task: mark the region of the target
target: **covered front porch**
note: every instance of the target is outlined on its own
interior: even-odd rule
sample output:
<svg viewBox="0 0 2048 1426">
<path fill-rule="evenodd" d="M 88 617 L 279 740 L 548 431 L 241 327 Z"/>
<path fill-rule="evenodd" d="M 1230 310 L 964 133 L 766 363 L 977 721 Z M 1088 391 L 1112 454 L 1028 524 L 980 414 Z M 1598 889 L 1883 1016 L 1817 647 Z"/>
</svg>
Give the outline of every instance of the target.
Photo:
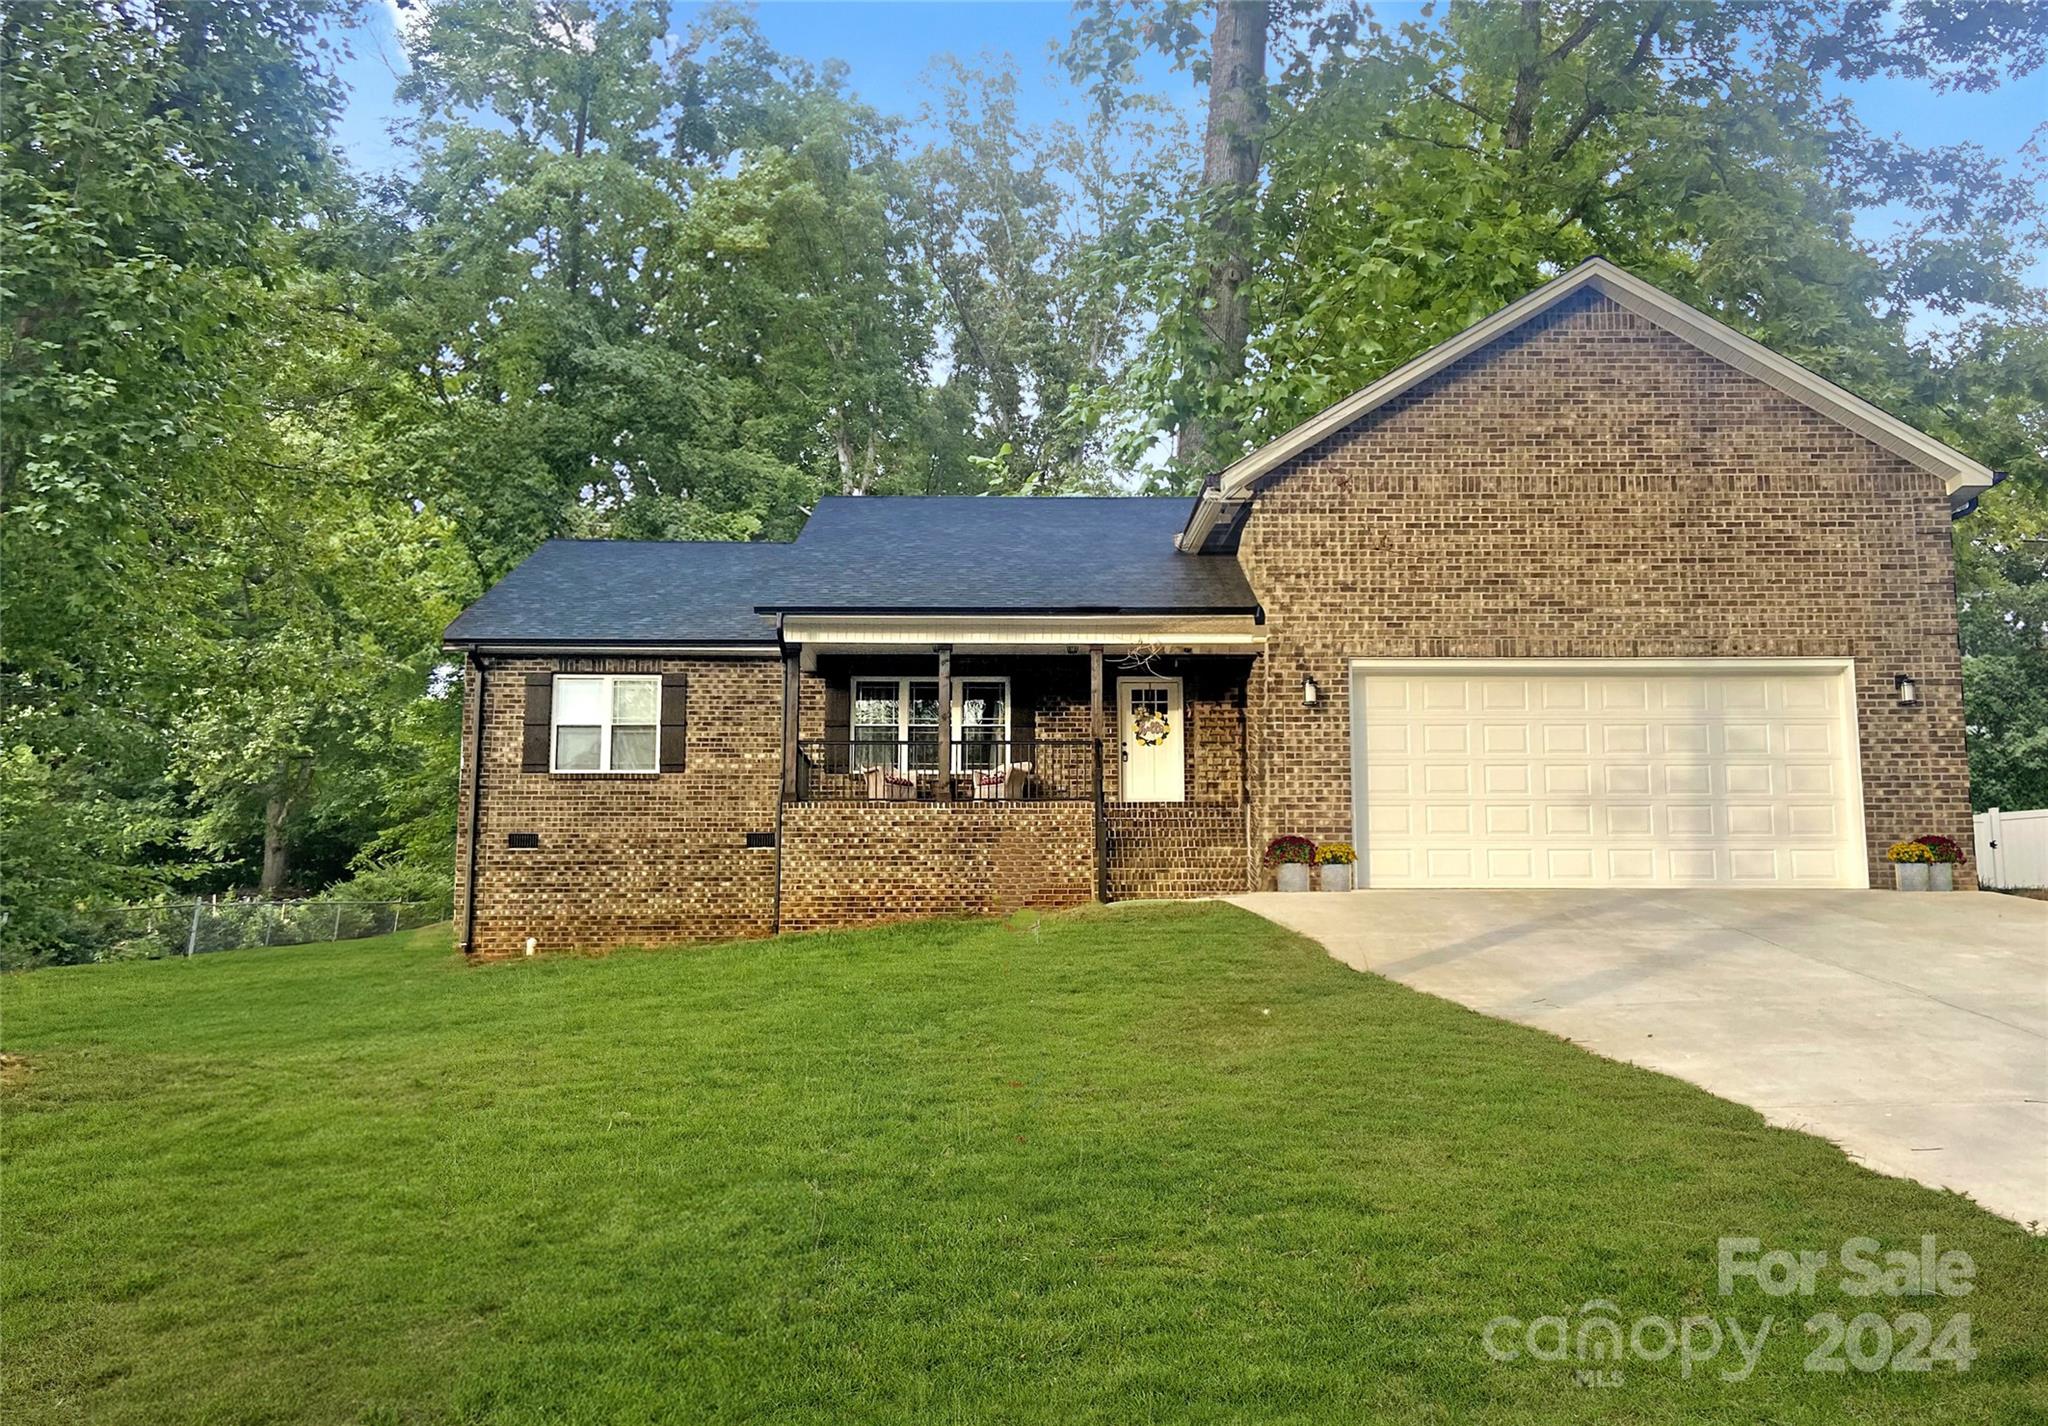
<svg viewBox="0 0 2048 1426">
<path fill-rule="evenodd" d="M 998 629 L 936 628 L 926 619 L 837 620 L 830 629 L 789 620 L 783 776 L 785 862 L 829 863 L 838 877 L 917 910 L 992 911 L 1139 895 L 1221 894 L 1247 885 L 1245 833 L 1248 774 L 1246 691 L 1260 643 L 1250 619 L 1027 621 Z M 927 879 L 949 883 L 936 908 L 922 890 Z"/>
</svg>

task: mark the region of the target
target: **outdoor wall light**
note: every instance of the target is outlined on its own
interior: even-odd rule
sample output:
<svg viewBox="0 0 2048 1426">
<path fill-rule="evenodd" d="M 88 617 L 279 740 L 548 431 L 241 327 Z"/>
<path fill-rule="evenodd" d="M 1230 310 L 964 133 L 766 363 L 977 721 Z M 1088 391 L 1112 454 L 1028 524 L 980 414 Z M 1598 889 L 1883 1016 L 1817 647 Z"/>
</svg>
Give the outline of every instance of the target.
<svg viewBox="0 0 2048 1426">
<path fill-rule="evenodd" d="M 1898 704 L 1910 706 L 1917 703 L 1917 688 L 1914 678 L 1905 674 L 1899 674 L 1894 677 Z"/>
<path fill-rule="evenodd" d="M 1304 705 L 1313 705 L 1318 702 L 1320 690 L 1318 685 L 1312 676 L 1304 676 L 1302 695 Z"/>
</svg>

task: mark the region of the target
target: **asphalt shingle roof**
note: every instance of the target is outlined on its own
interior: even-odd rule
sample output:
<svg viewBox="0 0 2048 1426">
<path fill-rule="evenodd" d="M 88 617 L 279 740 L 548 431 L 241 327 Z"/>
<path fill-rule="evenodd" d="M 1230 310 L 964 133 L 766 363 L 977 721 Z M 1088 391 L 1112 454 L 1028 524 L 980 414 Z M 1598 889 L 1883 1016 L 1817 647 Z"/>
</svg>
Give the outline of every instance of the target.
<svg viewBox="0 0 2048 1426">
<path fill-rule="evenodd" d="M 1021 613 L 1251 613 L 1257 605 L 1233 556 L 1181 556 L 1173 544 L 1191 509 L 1186 499 L 1123 497 L 833 497 L 822 500 L 797 540 L 790 543 L 547 541 L 452 623 L 445 636 L 450 644 L 725 644 L 774 642 L 774 612 L 786 611 Z"/>
<path fill-rule="evenodd" d="M 548 540 L 459 616 L 444 634 L 449 643 L 775 643 L 774 619 L 756 613 L 756 605 L 789 566 L 794 546 L 786 543 L 584 541 Z"/>
<path fill-rule="evenodd" d="M 1252 612 L 1257 604 L 1234 558 L 1179 555 L 1173 543 L 1193 508 L 1189 499 L 1129 497 L 835 497 L 822 500 L 794 544 L 800 556 L 773 608 L 811 610 L 907 610 L 979 612 Z"/>
</svg>

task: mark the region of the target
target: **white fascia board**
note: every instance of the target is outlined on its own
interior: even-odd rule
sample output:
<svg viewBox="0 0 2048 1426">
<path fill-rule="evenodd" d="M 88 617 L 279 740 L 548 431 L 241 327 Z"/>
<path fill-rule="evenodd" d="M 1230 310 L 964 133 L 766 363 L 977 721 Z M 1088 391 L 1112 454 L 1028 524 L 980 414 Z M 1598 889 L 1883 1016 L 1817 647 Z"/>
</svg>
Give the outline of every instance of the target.
<svg viewBox="0 0 2048 1426">
<path fill-rule="evenodd" d="M 848 646 L 930 646 L 943 642 L 962 649 L 970 646 L 1011 648 L 1101 644 L 1164 644 L 1215 651 L 1263 646 L 1265 635 L 1251 615 L 1145 616 L 791 616 L 784 619 L 784 639 L 792 644 Z"/>
<path fill-rule="evenodd" d="M 1596 257 L 1560 276 L 1237 461 L 1222 472 L 1217 485 L 1223 499 L 1243 496 L 1254 482 L 1318 442 L 1589 286 L 1664 330 L 1829 417 L 1942 479 L 1953 503 L 1989 489 L 1995 477 L 1987 467 L 1607 261 Z M 1205 504 L 1197 506 L 1183 547 L 1193 550 L 1193 523 L 1203 518 Z"/>
</svg>

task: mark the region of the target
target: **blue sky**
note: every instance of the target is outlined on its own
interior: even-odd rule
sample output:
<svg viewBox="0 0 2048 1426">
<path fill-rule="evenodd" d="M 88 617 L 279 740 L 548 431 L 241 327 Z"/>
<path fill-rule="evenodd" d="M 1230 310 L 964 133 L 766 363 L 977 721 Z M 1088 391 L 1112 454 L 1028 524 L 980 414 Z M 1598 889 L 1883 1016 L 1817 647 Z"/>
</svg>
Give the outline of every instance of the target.
<svg viewBox="0 0 2048 1426">
<path fill-rule="evenodd" d="M 816 62 L 838 57 L 850 66 L 850 87 L 883 112 L 911 115 L 931 93 L 923 79 L 935 59 L 950 54 L 969 60 L 987 54 L 1013 58 L 1020 76 L 1020 117 L 1033 124 L 1067 116 L 1078 99 L 1055 73 L 1048 51 L 1068 32 L 1071 11 L 1065 0 L 907 3 L 903 0 L 769 0 L 756 11 L 765 36 L 778 49 Z M 2048 71 L 1987 94 L 1938 94 L 1922 83 L 1885 79 L 1846 87 L 1867 124 L 1919 147 L 1971 140 L 2000 155 L 2014 157 L 2048 114 Z M 356 55 L 344 72 L 353 96 L 336 138 L 357 171 L 374 174 L 397 166 L 401 158 L 385 132 L 400 112 L 393 91 L 404 66 L 392 11 L 379 8 L 355 39 Z M 1194 110 L 1200 99 L 1189 76 L 1165 74 L 1158 77 L 1165 91 Z M 1385 23 L 1414 17 L 1419 5 L 1376 5 L 1373 11 Z M 675 6 L 677 29 L 684 28 L 703 6 L 682 2 Z M 1872 234 L 1884 227 L 1883 215 L 1869 215 L 1862 226 Z"/>
</svg>

